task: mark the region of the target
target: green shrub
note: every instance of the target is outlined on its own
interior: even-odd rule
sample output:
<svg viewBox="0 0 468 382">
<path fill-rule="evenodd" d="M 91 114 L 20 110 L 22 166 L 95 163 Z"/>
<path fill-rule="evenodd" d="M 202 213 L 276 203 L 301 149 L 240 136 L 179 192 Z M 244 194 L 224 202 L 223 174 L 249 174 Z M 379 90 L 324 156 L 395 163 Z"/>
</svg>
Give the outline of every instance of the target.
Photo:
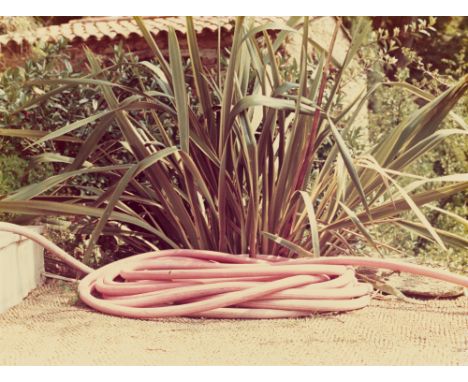
<svg viewBox="0 0 468 382">
<path fill-rule="evenodd" d="M 26 170 L 28 166 L 28 162 L 18 156 L 8 155 L 0 155 L 0 195 L 5 195 L 23 186 L 25 182 L 23 180 Z"/>
<path fill-rule="evenodd" d="M 37 145 L 31 145 L 32 139 L 15 138 L 5 133 L 1 134 L 1 129 L 13 129 L 32 130 L 46 134 L 59 129 L 68 123 L 78 121 L 106 108 L 100 94 L 92 87 L 70 87 L 42 102 L 28 106 L 31 101 L 51 90 L 55 86 L 24 86 L 30 81 L 54 78 L 69 79 L 82 77 L 84 74 L 73 69 L 66 51 L 67 42 L 62 40 L 55 44 L 45 44 L 37 48 L 38 53 L 35 58 L 27 61 L 23 67 L 10 68 L 0 75 L 0 151 L 2 155 L 20 158 L 38 168 L 45 165 L 57 174 L 67 167 L 67 158 L 76 156 L 79 144 L 75 143 L 83 140 L 96 126 L 98 122 L 92 122 L 72 131 L 69 136 L 75 140 L 47 142 Z M 109 79 L 133 88 L 143 82 L 148 89 L 159 90 L 149 71 L 135 65 L 137 61 L 136 56 L 124 52 L 120 46 L 114 46 L 115 55 L 106 64 L 113 69 Z M 102 174 L 90 174 L 72 179 L 71 185 L 85 188 L 90 187 L 101 188 L 107 186 L 108 178 Z M 123 138 L 120 130 L 115 123 L 110 123 L 103 140 L 115 142 Z M 113 160 L 118 163 L 128 163 L 131 159 L 124 150 L 116 150 L 113 155 Z M 133 114 L 141 123 L 150 128 L 147 116 Z M 127 97 L 129 93 L 122 90 L 116 92 L 119 97 Z M 17 188 L 28 184 L 28 178 L 21 177 L 23 181 Z M 46 155 L 51 152 L 60 155 L 60 158 Z M 5 186 L 3 189 L 9 192 L 15 189 Z M 5 194 L 0 191 L 0 196 Z"/>
<path fill-rule="evenodd" d="M 417 36 L 418 43 L 409 44 L 403 37 L 395 38 L 398 33 L 393 29 L 403 30 L 418 29 L 407 25 L 399 18 L 384 18 L 379 25 L 386 26 L 386 32 L 379 31 L 380 37 L 385 36 L 383 42 L 377 39 L 375 45 L 368 48 L 380 52 L 380 58 L 388 54 L 396 56 L 395 51 L 405 55 L 405 62 L 395 62 L 391 70 L 383 63 L 372 65 L 373 72 L 370 79 L 385 80 L 389 81 L 388 76 L 413 85 L 431 94 L 439 94 L 460 78 L 466 67 L 465 54 L 466 46 L 460 43 L 463 39 L 456 25 L 464 22 L 459 18 L 439 18 L 431 20 L 431 29 L 426 29 Z M 398 89 L 387 88 L 377 90 L 371 100 L 369 112 L 369 132 L 371 141 L 378 139 L 402 120 L 405 116 L 418 108 L 422 99 L 409 92 L 403 92 Z M 446 139 L 412 164 L 407 170 L 429 178 L 468 173 L 468 136 L 454 136 Z M 443 251 L 428 240 L 390 226 L 375 233 L 391 246 L 406 253 L 412 253 L 421 257 L 426 261 L 434 261 L 450 268 L 468 272 L 468 248 Z M 431 206 L 462 217 L 465 221 L 455 219 L 442 211 L 425 208 L 428 219 L 434 226 L 466 237 L 468 233 L 466 220 L 468 216 L 468 190 L 433 202 Z M 466 121 L 468 116 L 467 96 L 453 109 L 461 119 Z M 452 119 L 446 119 L 440 128 L 447 129 L 459 128 L 459 124 Z M 433 57 L 439 57 L 435 62 Z"/>
</svg>

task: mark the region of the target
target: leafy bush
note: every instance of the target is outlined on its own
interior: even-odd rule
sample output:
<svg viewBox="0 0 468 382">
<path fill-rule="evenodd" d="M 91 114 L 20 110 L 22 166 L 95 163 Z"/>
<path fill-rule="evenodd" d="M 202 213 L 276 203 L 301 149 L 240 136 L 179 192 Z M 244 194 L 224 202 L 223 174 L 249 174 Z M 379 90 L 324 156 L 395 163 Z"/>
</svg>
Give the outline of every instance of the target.
<svg viewBox="0 0 468 382">
<path fill-rule="evenodd" d="M 380 45 L 394 57 L 398 59 L 398 68 L 408 68 L 411 73 L 411 78 L 415 79 L 419 78 L 428 70 L 435 74 L 449 75 L 455 78 L 459 78 L 465 74 L 468 67 L 466 59 L 466 51 L 468 44 L 468 37 L 466 33 L 468 20 L 465 16 L 443 17 L 373 17 L 373 25 L 383 39 L 379 40 Z"/>
<path fill-rule="evenodd" d="M 67 41 L 63 39 L 55 44 L 44 44 L 36 48 L 36 56 L 25 63 L 24 67 L 11 68 L 2 73 L 0 79 L 0 152 L 12 160 L 28 162 L 37 176 L 31 179 L 37 180 L 43 166 L 50 170 L 44 174 L 50 175 L 64 170 L 71 157 L 75 156 L 83 139 L 90 134 L 98 122 L 92 122 L 74 130 L 65 138 L 34 145 L 31 142 L 72 122 L 78 121 L 105 109 L 105 105 L 99 92 L 90 87 L 71 86 L 36 104 L 30 105 L 31 101 L 51 90 L 55 86 L 25 86 L 29 81 L 54 78 L 69 79 L 83 77 L 84 73 L 74 70 L 66 52 Z M 135 66 L 137 59 L 134 55 L 123 52 L 121 46 L 114 46 L 114 57 L 106 62 L 112 70 L 111 79 L 129 87 L 137 86 L 142 81 L 148 89 L 156 87 L 153 77 L 143 68 Z M 107 178 L 99 174 L 90 174 L 74 178 L 71 182 L 72 186 L 95 187 L 106 187 Z M 103 139 L 114 142 L 122 139 L 122 135 L 116 123 L 111 123 Z M 1 195 L 28 184 L 28 176 L 24 177 L 22 171 L 18 171 L 19 178 L 23 179 L 22 183 L 12 179 L 7 182 L 15 182 L 16 188 L 5 186 Z M 119 151 L 113 160 L 126 164 L 131 158 Z M 129 96 L 127 92 L 122 90 L 117 94 L 122 97 Z M 140 119 L 140 123 L 145 123 L 145 119 Z"/>
<path fill-rule="evenodd" d="M 98 122 L 93 122 L 74 130 L 62 140 L 31 145 L 33 141 L 67 124 L 90 116 L 97 111 L 106 109 L 99 92 L 90 87 L 72 86 L 39 103 L 30 105 L 31 101 L 51 90 L 56 86 L 27 86 L 28 81 L 52 78 L 80 78 L 85 74 L 73 68 L 66 50 L 68 42 L 62 39 L 54 44 L 42 44 L 34 49 L 35 54 L 21 67 L 10 68 L 0 74 L 0 186 L 0 197 L 27 185 L 43 180 L 64 170 L 70 157 L 76 155 L 80 143 L 93 129 Z M 42 222 L 48 225 L 47 235 L 68 252 L 78 258 L 82 258 L 90 235 L 80 230 L 90 222 L 86 219 L 67 219 L 43 218 Z M 114 46 L 114 56 L 105 63 L 112 69 L 111 79 L 128 86 L 135 86 L 142 81 L 149 89 L 156 86 L 152 74 L 146 69 L 135 66 L 137 59 L 133 54 L 124 52 L 121 46 Z M 68 188 L 62 187 L 62 192 L 87 195 L 89 189 L 102 189 L 108 186 L 108 177 L 97 172 L 76 177 L 70 180 Z M 100 239 L 100 246 L 93 251 L 93 257 L 104 264 L 129 254 L 130 249 L 111 236 Z M 103 139 L 115 142 L 123 139 L 120 130 L 115 123 L 111 123 Z M 117 150 L 113 159 L 120 163 L 130 163 L 131 157 Z M 7 221 L 15 219 L 19 222 L 24 223 L 26 218 L 11 214 L 2 213 L 0 220 Z M 129 95 L 124 91 L 119 92 L 123 96 Z"/>
<path fill-rule="evenodd" d="M 29 166 L 29 161 L 24 159 L 17 155 L 6 155 L 0 154 L 0 195 L 5 195 L 24 186 L 38 181 L 52 175 L 50 168 L 44 167 L 36 170 L 30 171 Z"/>
<path fill-rule="evenodd" d="M 331 72 L 331 55 L 324 51 L 317 62 L 310 60 L 307 20 L 303 23 L 303 42 L 301 59 L 297 66 L 297 78 L 285 80 L 277 64 L 278 47 L 286 35 L 280 33 L 274 42 L 265 33 L 260 43 L 256 36 L 262 29 L 251 29 L 241 16 L 236 23 L 232 46 L 225 73 L 214 73 L 203 69 L 191 19 L 187 20 L 190 67 L 184 66 L 175 32 L 169 31 L 169 62 L 165 59 L 141 20 L 139 24 L 154 54 L 156 63 L 144 62 L 133 65 L 141 73 L 151 73 L 151 82 L 138 81 L 132 86 L 123 85 L 116 74 L 117 66 L 103 67 L 98 58 L 87 52 L 91 72 L 85 77 L 28 81 L 29 86 L 46 86 L 48 92 L 29 104 L 38 105 L 75 86 L 98 92 L 101 103 L 94 114 L 55 130 L 36 141 L 34 146 L 53 145 L 73 132 L 92 126 L 62 172 L 41 182 L 23 188 L 0 200 L 0 211 L 37 215 L 64 215 L 88 217 L 94 223 L 83 226 L 83 231 L 91 235 L 83 260 L 91 263 L 95 245 L 101 235 L 109 235 L 138 250 L 173 247 L 212 249 L 234 253 L 322 256 L 355 252 L 358 243 L 363 241 L 380 253 L 384 246 L 369 235 L 369 229 L 382 224 L 397 225 L 434 241 L 444 250 L 446 245 L 466 247 L 468 240 L 451 233 L 433 228 L 418 206 L 456 194 L 468 187 L 466 175 L 428 179 L 414 176 L 405 172 L 415 161 L 448 136 L 464 135 L 462 129 L 438 130 L 439 126 L 468 88 L 468 77 L 464 78 L 435 97 L 405 83 L 398 82 L 378 84 L 366 95 L 361 95 L 352 104 L 341 107 L 339 97 L 343 77 L 369 33 L 369 25 L 363 18 L 354 26 L 352 43 L 342 66 Z M 342 136 L 350 138 L 356 111 L 379 86 L 409 90 L 426 98 L 426 103 L 394 126 L 369 150 L 358 155 L 350 150 Z M 72 187 L 71 179 L 90 174 L 101 174 L 107 181 L 102 187 Z M 317 167 L 315 161 L 323 145 L 332 143 L 324 163 Z M 108 135 L 116 126 L 117 136 Z M 283 25 L 284 31 L 291 31 L 291 26 Z M 61 162 L 64 158 L 48 157 Z M 406 211 L 410 217 L 400 217 Z"/>
<path fill-rule="evenodd" d="M 462 38 L 454 26 L 463 22 L 460 18 L 444 18 L 430 18 L 428 23 L 424 24 L 419 19 L 419 24 L 406 24 L 402 18 L 386 18 L 378 23 L 380 27 L 387 27 L 376 32 L 375 45 L 368 47 L 366 59 L 371 63 L 373 56 L 387 57 L 383 65 L 371 65 L 373 72 L 369 78 L 377 78 L 377 81 L 390 81 L 390 77 L 413 85 L 431 94 L 440 94 L 459 79 L 466 68 L 465 47 L 460 42 Z M 450 136 L 409 166 L 409 171 L 429 178 L 468 173 L 468 136 Z M 421 98 L 414 93 L 402 92 L 397 89 L 387 88 L 377 90 L 371 99 L 369 113 L 370 127 L 369 125 L 370 140 L 376 140 L 398 123 L 408 114 L 416 110 L 421 103 Z M 468 271 L 468 248 L 442 250 L 427 240 L 388 226 L 375 234 L 392 247 L 407 253 L 413 253 L 421 257 L 426 261 L 434 261 L 455 270 Z M 434 227 L 467 236 L 468 207 L 466 203 L 468 193 L 466 190 L 458 194 L 436 201 L 425 208 L 428 219 Z M 468 115 L 466 97 L 453 110 L 464 121 Z M 441 129 L 457 129 L 460 125 L 452 119 L 447 119 L 442 124 Z M 388 66 L 389 56 L 397 57 L 404 54 L 404 62 L 398 61 Z M 430 56 L 428 47 L 438 54 L 439 62 L 429 61 Z M 455 214 L 462 217 L 457 219 L 449 214 Z M 407 31 L 405 37 L 400 35 L 403 30 Z"/>
<path fill-rule="evenodd" d="M 58 129 L 68 123 L 84 119 L 105 108 L 102 98 L 97 90 L 90 87 L 84 87 L 70 86 L 35 104 L 31 104 L 31 101 L 53 89 L 55 85 L 46 86 L 25 86 L 29 81 L 56 78 L 67 79 L 80 78 L 86 74 L 74 69 L 66 52 L 67 41 L 63 39 L 55 44 L 44 44 L 36 48 L 36 57 L 27 61 L 23 67 L 10 68 L 0 75 L 0 128 L 14 128 L 26 130 L 34 130 L 47 133 Z M 72 144 L 78 142 L 91 132 L 97 122 L 90 122 L 89 124 L 71 132 L 71 136 L 78 138 L 60 145 L 55 142 L 48 142 L 44 144 L 31 146 L 29 141 L 22 139 L 13 140 L 11 136 L 0 137 L 0 145 L 4 142 L 8 142 L 8 146 L 0 146 L 3 153 L 13 153 L 22 152 L 24 157 L 48 151 L 58 152 L 63 155 L 75 155 L 79 146 Z M 152 78 L 147 73 L 134 66 L 137 58 L 129 53 L 125 54 L 120 46 L 114 46 L 115 55 L 108 63 L 112 80 L 131 87 L 143 81 L 148 87 L 152 87 Z M 111 138 L 119 138 L 119 130 L 115 129 L 109 133 L 117 133 Z M 127 96 L 126 92 L 122 91 L 118 95 Z M 38 138 L 37 134 L 31 138 Z"/>
</svg>

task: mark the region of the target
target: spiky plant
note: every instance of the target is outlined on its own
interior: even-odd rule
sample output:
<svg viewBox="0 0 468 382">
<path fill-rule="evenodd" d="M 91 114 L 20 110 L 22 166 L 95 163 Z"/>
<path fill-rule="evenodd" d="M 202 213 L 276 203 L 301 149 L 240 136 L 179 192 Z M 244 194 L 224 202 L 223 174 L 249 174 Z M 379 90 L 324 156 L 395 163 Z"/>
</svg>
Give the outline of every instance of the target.
<svg viewBox="0 0 468 382">
<path fill-rule="evenodd" d="M 99 88 L 108 108 L 97 114 L 70 124 L 35 141 L 35 145 L 65 137 L 74 130 L 98 121 L 74 158 L 58 158 L 69 163 L 64 171 L 41 182 L 23 188 L 0 200 L 0 211 L 31 215 L 65 215 L 90 217 L 95 221 L 84 261 L 90 262 L 93 248 L 101 234 L 115 235 L 137 248 L 186 248 L 209 249 L 234 253 L 322 256 L 353 252 L 356 242 L 364 240 L 378 252 L 383 245 L 372 238 L 368 227 L 379 224 L 395 224 L 438 243 L 442 249 L 447 245 L 468 248 L 467 239 L 432 227 L 418 207 L 468 188 L 468 174 L 429 179 L 405 173 L 405 168 L 449 135 L 467 135 L 465 123 L 453 114 L 462 129 L 438 130 L 440 124 L 468 88 L 468 76 L 435 98 L 407 84 L 387 83 L 375 86 L 398 86 L 428 101 L 367 152 L 358 156 L 351 153 L 343 138 L 351 129 L 357 113 L 375 88 L 357 98 L 345 108 L 335 108 L 343 77 L 369 31 L 369 24 L 362 18 L 354 29 L 351 46 L 330 82 L 331 54 L 337 29 L 328 50 L 323 50 L 317 64 L 311 60 L 307 17 L 296 29 L 297 17 L 284 25 L 249 26 L 244 17 L 237 17 L 226 71 L 214 74 L 203 67 L 192 18 L 187 17 L 187 37 L 191 67 L 185 70 L 175 30 L 168 30 L 168 61 L 140 18 L 135 18 L 153 52 L 156 64 L 142 61 L 140 65 L 153 73 L 159 91 L 126 87 L 108 80 L 108 72 L 91 52 L 86 52 L 92 73 L 80 79 L 36 80 L 28 85 L 58 85 L 52 91 L 29 102 L 25 107 L 33 107 L 70 86 L 85 86 Z M 302 33 L 302 49 L 296 82 L 287 81 L 277 63 L 279 48 L 288 33 Z M 106 189 L 87 189 L 85 195 L 59 192 L 71 178 L 94 173 L 105 173 L 112 184 Z M 111 123 L 117 123 L 124 140 L 112 145 L 102 140 Z M 318 170 L 312 171 L 319 149 L 327 140 L 333 143 L 325 162 Z M 110 152 L 116 148 L 132 158 L 131 163 L 119 164 Z M 405 220 L 398 215 L 411 210 L 416 221 Z M 143 115 L 152 121 L 151 126 L 140 124 L 137 115 Z M 280 31 L 274 40 L 265 32 L 269 27 Z M 407 187 L 399 185 L 402 178 L 414 179 Z M 129 95 L 124 98 L 115 96 L 123 91 Z"/>
</svg>

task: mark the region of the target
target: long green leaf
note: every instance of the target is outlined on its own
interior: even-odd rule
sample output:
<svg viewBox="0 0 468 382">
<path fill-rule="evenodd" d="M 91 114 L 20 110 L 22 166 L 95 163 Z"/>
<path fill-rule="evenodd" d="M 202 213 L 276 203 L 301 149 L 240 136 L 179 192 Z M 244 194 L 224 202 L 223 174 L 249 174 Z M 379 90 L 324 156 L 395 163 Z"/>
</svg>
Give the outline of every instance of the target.
<svg viewBox="0 0 468 382">
<path fill-rule="evenodd" d="M 231 50 L 231 54 L 225 79 L 222 99 L 220 121 L 220 138 L 218 146 L 218 152 L 220 156 L 224 148 L 228 134 L 228 129 L 230 129 L 229 119 L 234 93 L 234 80 L 237 63 L 237 59 L 240 47 L 244 17 L 237 17 L 232 47 Z"/>
<path fill-rule="evenodd" d="M 169 47 L 170 65 L 173 77 L 173 83 L 177 115 L 178 126 L 180 138 L 181 149 L 187 153 L 189 152 L 189 123 L 187 99 L 187 92 L 185 86 L 185 80 L 180 50 L 176 34 L 174 28 L 169 28 Z"/>
<path fill-rule="evenodd" d="M 82 205 L 56 202 L 30 200 L 22 201 L 0 200 L 0 212 L 15 213 L 37 216 L 65 216 L 69 215 L 74 216 L 89 216 L 98 218 L 102 216 L 104 209 L 90 207 Z M 146 230 L 162 240 L 175 249 L 180 247 L 162 232 L 156 229 L 142 219 L 138 219 L 129 215 L 117 212 L 111 212 L 110 219 L 121 222 L 131 224 Z"/>
<path fill-rule="evenodd" d="M 360 181 L 359 176 L 353 163 L 352 157 L 348 150 L 347 146 L 330 117 L 328 117 L 329 126 L 332 133 L 336 141 L 339 150 L 349 174 L 352 182 L 360 196 L 360 199 L 368 215 L 370 216 L 369 206 L 366 199 L 366 195 Z"/>
<path fill-rule="evenodd" d="M 24 200 L 28 200 L 42 194 L 56 186 L 63 183 L 72 177 L 94 173 L 99 173 L 108 174 L 113 172 L 126 171 L 131 165 L 112 165 L 110 166 L 96 167 L 86 168 L 68 172 L 61 173 L 50 177 L 40 182 L 28 185 L 16 191 L 4 199 L 6 200 L 17 201 Z"/>
<path fill-rule="evenodd" d="M 319 231 L 316 217 L 313 205 L 310 199 L 310 195 L 303 191 L 298 191 L 303 199 L 306 209 L 308 216 L 310 227 L 311 236 L 313 249 L 313 253 L 314 257 L 318 257 L 321 255 L 320 248 L 320 242 L 318 232 Z"/>
<path fill-rule="evenodd" d="M 198 46 L 197 39 L 192 17 L 186 17 L 187 29 L 187 38 L 192 67 L 192 72 L 194 77 L 196 90 L 201 104 L 204 115 L 207 121 L 207 127 L 210 132 L 215 131 L 214 118 L 210 90 L 207 82 L 205 78 L 205 74 L 200 57 L 200 51 Z"/>
<path fill-rule="evenodd" d="M 344 204 L 340 202 L 339 203 L 340 205 L 348 216 L 349 216 L 355 225 L 359 230 L 365 238 L 370 245 L 374 248 L 381 257 L 383 257 L 383 256 L 377 245 L 374 241 L 372 237 L 358 217 L 357 215 Z"/>
<path fill-rule="evenodd" d="M 444 230 L 435 229 L 437 233 L 447 245 L 466 250 L 468 249 L 468 239 Z M 407 230 L 427 239 L 431 241 L 434 241 L 432 234 L 421 224 L 416 223 L 406 220 L 398 220 L 393 223 L 402 227 Z"/>
<path fill-rule="evenodd" d="M 262 236 L 263 235 L 269 239 L 282 246 L 286 248 L 292 252 L 299 255 L 303 257 L 314 257 L 314 254 L 306 250 L 300 246 L 296 244 L 277 235 L 272 234 L 267 232 L 262 232 Z"/>
<path fill-rule="evenodd" d="M 38 139 L 42 139 L 49 134 L 48 132 L 35 130 L 22 129 L 4 128 L 0 128 L 0 136 L 11 137 L 24 138 L 36 140 Z M 64 142 L 77 143 L 83 143 L 83 140 L 79 138 L 71 136 L 64 135 L 55 138 L 55 140 Z"/>
</svg>

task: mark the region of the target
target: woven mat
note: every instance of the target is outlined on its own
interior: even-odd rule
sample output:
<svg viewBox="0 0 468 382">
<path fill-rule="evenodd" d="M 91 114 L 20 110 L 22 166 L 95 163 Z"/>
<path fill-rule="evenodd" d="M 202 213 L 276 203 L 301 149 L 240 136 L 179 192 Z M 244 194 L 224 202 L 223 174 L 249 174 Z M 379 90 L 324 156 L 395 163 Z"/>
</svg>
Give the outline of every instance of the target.
<svg viewBox="0 0 468 382">
<path fill-rule="evenodd" d="M 121 318 L 104 315 L 89 309 L 77 300 L 75 292 L 65 285 L 54 282 L 47 284 L 31 293 L 21 304 L 0 315 L 0 365 L 468 365 L 468 297 L 449 300 L 430 300 L 418 305 L 390 300 L 380 301 L 374 300 L 370 306 L 361 310 L 339 315 L 320 315 L 299 319 L 263 320 L 212 320 L 180 318 L 148 321 Z"/>
</svg>

